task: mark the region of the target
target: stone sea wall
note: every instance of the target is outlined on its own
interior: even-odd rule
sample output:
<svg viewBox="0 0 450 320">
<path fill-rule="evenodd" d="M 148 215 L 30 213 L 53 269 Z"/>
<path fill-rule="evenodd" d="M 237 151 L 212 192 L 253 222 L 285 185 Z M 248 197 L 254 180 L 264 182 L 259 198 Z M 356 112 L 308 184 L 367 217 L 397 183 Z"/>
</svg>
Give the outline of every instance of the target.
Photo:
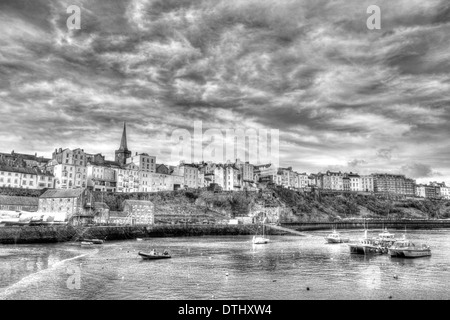
<svg viewBox="0 0 450 320">
<path fill-rule="evenodd" d="M 195 236 L 245 235 L 252 235 L 256 233 L 258 225 L 156 225 L 154 226 L 107 226 L 85 227 L 59 226 L 61 227 L 38 226 L 16 227 L 0 227 L 0 244 L 7 244 L 53 243 L 57 242 L 78 241 L 88 238 L 106 239 L 108 241 L 152 237 L 172 237 Z M 278 235 L 284 234 L 287 232 L 266 228 L 267 234 Z"/>
</svg>

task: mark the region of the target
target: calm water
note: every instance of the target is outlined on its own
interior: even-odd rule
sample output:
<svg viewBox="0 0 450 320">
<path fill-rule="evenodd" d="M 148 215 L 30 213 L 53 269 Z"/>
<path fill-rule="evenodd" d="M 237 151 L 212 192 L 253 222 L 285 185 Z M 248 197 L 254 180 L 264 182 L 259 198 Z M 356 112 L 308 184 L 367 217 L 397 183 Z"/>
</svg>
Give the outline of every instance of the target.
<svg viewBox="0 0 450 320">
<path fill-rule="evenodd" d="M 271 244 L 252 246 L 251 236 L 224 237 L 159 238 L 146 241 L 130 241 L 112 242 L 92 248 L 82 248 L 76 243 L 44 245 L 0 245 L 0 299 L 253 299 L 387 299 L 390 295 L 394 299 L 448 299 L 450 295 L 450 230 L 408 231 L 409 239 L 425 242 L 432 246 L 432 257 L 411 260 L 393 259 L 386 255 L 368 257 L 351 255 L 346 244 L 326 244 L 323 238 L 328 232 L 311 232 L 309 237 L 287 236 L 271 236 Z M 142 261 L 137 252 L 153 249 L 170 249 L 173 259 L 153 261 Z M 340 231 L 354 239 L 360 237 L 363 231 Z M 67 280 L 73 278 L 80 279 L 79 289 Z M 402 231 L 396 231 L 396 236 L 401 237 Z M 378 231 L 373 230 L 372 235 L 376 235 Z"/>
</svg>

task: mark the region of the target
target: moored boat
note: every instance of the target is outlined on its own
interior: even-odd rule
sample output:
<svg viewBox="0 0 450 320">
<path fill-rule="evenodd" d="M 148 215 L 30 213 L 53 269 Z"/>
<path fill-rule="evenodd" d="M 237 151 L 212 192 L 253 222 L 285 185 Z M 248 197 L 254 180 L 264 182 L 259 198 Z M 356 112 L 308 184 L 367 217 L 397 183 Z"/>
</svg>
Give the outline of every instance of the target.
<svg viewBox="0 0 450 320">
<path fill-rule="evenodd" d="M 265 218 L 262 223 L 262 236 L 258 236 L 258 235 L 253 236 L 252 241 L 253 244 L 266 244 L 270 241 L 269 239 L 265 237 L 265 231 L 264 224 L 266 220 Z"/>
<path fill-rule="evenodd" d="M 395 243 L 397 240 L 394 234 L 388 232 L 387 228 L 385 228 L 382 233 L 380 233 L 376 239 L 377 243 L 378 244 L 384 247 L 388 247 Z"/>
<path fill-rule="evenodd" d="M 142 257 L 144 261 L 145 260 L 151 260 L 162 259 L 166 259 L 171 258 L 171 255 L 167 252 L 169 251 L 164 251 L 163 253 L 157 252 L 154 250 L 153 250 L 149 253 L 138 252 L 138 255 Z"/>
<path fill-rule="evenodd" d="M 404 240 L 397 241 L 389 248 L 388 252 L 391 257 L 412 258 L 424 257 L 431 256 L 431 249 L 429 245 L 423 244 L 416 244 L 406 239 L 402 239 Z"/>
<path fill-rule="evenodd" d="M 381 254 L 383 253 L 387 250 L 385 249 L 379 245 L 378 245 L 376 240 L 368 238 L 367 234 L 367 230 L 365 230 L 365 232 L 364 237 L 357 241 L 352 243 L 348 243 L 349 248 L 351 254 L 365 254 L 363 255 L 372 254 Z"/>
<path fill-rule="evenodd" d="M 333 230 L 333 232 L 325 237 L 325 240 L 329 243 L 347 243 L 351 240 L 349 238 L 345 238 L 340 235 L 336 230 Z"/>
<path fill-rule="evenodd" d="M 87 247 L 90 246 L 91 246 L 95 243 L 88 241 L 82 241 L 81 244 L 81 246 Z"/>
<path fill-rule="evenodd" d="M 252 240 L 253 244 L 266 244 L 270 241 L 268 240 L 270 239 L 262 237 L 258 236 L 254 236 Z"/>
<path fill-rule="evenodd" d="M 92 242 L 92 244 L 103 244 L 105 240 L 99 239 L 84 239 L 81 241 L 86 242 Z"/>
</svg>

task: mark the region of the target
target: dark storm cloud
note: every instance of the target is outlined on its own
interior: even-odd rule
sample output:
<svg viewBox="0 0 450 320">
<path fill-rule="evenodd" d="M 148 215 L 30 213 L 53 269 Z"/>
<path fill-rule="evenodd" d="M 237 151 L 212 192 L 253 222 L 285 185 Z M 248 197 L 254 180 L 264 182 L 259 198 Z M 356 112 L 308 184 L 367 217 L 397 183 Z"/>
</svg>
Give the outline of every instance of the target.
<svg viewBox="0 0 450 320">
<path fill-rule="evenodd" d="M 376 1 L 382 11 L 382 29 L 371 31 L 366 28 L 367 8 L 373 1 L 347 0 L 188 0 L 4 1 L 0 3 L 0 97 L 3 125 L 0 130 L 1 149 L 49 154 L 54 147 L 82 147 L 111 155 L 118 143 L 122 120 L 130 125 L 130 146 L 136 151 L 156 152 L 166 142 L 155 139 L 179 128 L 190 129 L 194 121 L 202 120 L 204 128 L 280 128 L 281 164 L 292 165 L 300 171 L 314 171 L 334 166 L 371 171 L 405 171 L 420 177 L 410 163 L 421 163 L 449 177 L 450 142 L 448 128 L 450 117 L 450 57 L 447 50 L 450 39 L 450 6 L 446 0 L 429 0 Z M 66 30 L 67 8 L 70 4 L 81 6 L 81 30 Z"/>
</svg>

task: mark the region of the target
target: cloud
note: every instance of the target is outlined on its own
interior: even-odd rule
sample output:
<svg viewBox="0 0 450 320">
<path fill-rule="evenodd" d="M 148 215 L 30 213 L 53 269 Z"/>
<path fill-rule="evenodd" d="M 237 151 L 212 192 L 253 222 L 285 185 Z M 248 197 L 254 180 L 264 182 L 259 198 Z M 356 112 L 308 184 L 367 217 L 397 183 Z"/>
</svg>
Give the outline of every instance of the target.
<svg viewBox="0 0 450 320">
<path fill-rule="evenodd" d="M 348 162 L 348 166 L 351 167 L 357 167 L 361 165 L 367 164 L 368 163 L 364 160 L 361 160 L 355 159 L 353 160 Z"/>
<path fill-rule="evenodd" d="M 387 160 L 391 160 L 392 156 L 392 152 L 394 148 L 390 147 L 388 148 L 382 148 L 377 150 L 377 152 L 376 156 L 379 158 Z"/>
<path fill-rule="evenodd" d="M 438 172 L 433 171 L 433 169 L 429 166 L 424 164 L 418 163 L 412 163 L 412 164 L 401 166 L 401 171 L 408 176 L 415 178 L 425 178 L 435 176 L 442 176 L 442 174 Z"/>
<path fill-rule="evenodd" d="M 410 162 L 428 163 L 449 180 L 450 137 L 448 131 L 450 119 L 450 58 L 447 45 L 450 41 L 450 6 L 447 0 L 380 0 L 377 4 L 382 8 L 382 30 L 370 30 L 366 27 L 368 0 L 149 0 L 47 1 L 5 0 L 0 2 L 0 104 L 3 125 L 0 129 L 1 137 L 13 133 L 15 138 L 2 140 L 2 149 L 49 154 L 56 147 L 100 148 L 109 157 L 113 156 L 123 120 L 129 124 L 130 144 L 137 151 L 152 153 L 159 134 L 169 136 L 177 127 L 192 130 L 193 121 L 203 121 L 204 128 L 280 128 L 280 159 L 282 165 L 309 172 L 335 166 L 377 171 L 394 171 Z M 81 30 L 68 31 L 66 25 L 66 8 L 70 3 L 81 7 Z M 167 156 L 160 154 L 158 162 L 168 161 Z"/>
</svg>

